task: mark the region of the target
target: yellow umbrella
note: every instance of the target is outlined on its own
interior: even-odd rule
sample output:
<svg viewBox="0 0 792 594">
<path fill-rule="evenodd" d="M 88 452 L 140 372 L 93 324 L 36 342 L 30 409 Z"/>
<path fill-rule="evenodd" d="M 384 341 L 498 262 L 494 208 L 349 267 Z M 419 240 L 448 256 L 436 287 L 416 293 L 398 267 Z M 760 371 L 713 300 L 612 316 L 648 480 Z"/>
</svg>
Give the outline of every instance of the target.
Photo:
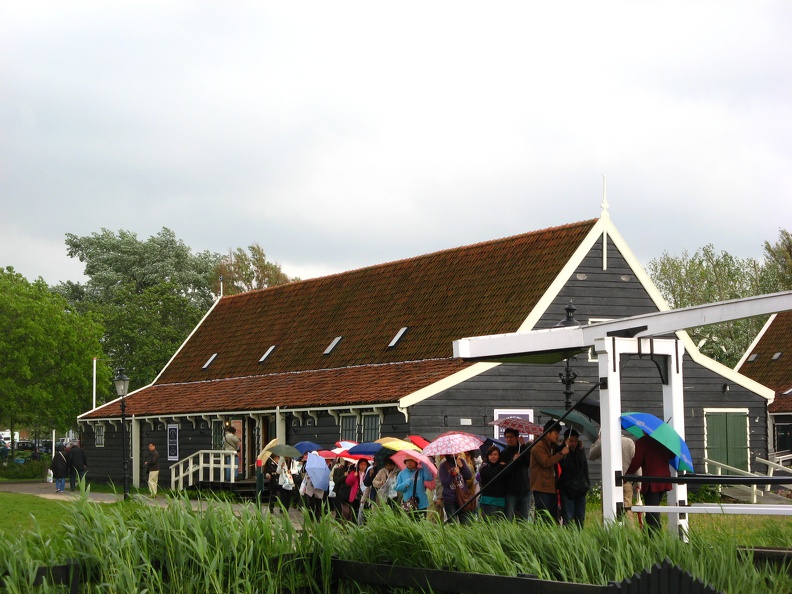
<svg viewBox="0 0 792 594">
<path fill-rule="evenodd" d="M 268 443 L 258 456 L 257 459 L 262 461 L 262 465 L 267 462 L 271 455 L 270 448 L 279 443 L 278 437 Z"/>
<path fill-rule="evenodd" d="M 381 443 L 384 447 L 395 451 L 406 450 L 411 450 L 421 452 L 422 448 L 410 442 L 395 438 L 383 438 L 377 441 L 377 443 Z"/>
</svg>

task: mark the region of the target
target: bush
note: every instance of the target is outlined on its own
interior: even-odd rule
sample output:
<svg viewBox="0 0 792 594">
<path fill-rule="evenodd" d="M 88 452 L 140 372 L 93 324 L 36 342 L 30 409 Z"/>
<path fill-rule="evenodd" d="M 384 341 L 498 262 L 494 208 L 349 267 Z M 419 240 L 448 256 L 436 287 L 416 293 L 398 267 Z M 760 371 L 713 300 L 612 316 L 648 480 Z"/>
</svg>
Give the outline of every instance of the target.
<svg viewBox="0 0 792 594">
<path fill-rule="evenodd" d="M 0 464 L 0 478 L 11 480 L 36 479 L 43 479 L 46 475 L 47 470 L 49 466 L 46 462 L 28 462 L 24 464 L 19 464 L 7 461 Z"/>
</svg>

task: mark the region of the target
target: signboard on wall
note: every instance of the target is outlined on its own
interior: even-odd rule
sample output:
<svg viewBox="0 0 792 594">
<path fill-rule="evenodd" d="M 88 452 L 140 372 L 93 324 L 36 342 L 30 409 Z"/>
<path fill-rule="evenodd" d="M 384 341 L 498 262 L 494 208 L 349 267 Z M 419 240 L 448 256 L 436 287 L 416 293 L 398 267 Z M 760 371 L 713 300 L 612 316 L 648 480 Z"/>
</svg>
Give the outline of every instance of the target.
<svg viewBox="0 0 792 594">
<path fill-rule="evenodd" d="M 178 442 L 179 430 L 179 425 L 175 424 L 169 424 L 167 427 L 167 461 L 175 461 L 179 460 L 179 446 Z"/>
<path fill-rule="evenodd" d="M 534 416 L 533 409 L 494 409 L 493 418 L 495 420 L 508 417 L 518 417 L 534 423 Z M 495 439 L 504 440 L 504 432 L 505 428 L 496 425 L 493 426 Z M 533 440 L 533 436 L 526 434 L 521 434 L 521 437 L 524 437 L 526 442 Z"/>
</svg>

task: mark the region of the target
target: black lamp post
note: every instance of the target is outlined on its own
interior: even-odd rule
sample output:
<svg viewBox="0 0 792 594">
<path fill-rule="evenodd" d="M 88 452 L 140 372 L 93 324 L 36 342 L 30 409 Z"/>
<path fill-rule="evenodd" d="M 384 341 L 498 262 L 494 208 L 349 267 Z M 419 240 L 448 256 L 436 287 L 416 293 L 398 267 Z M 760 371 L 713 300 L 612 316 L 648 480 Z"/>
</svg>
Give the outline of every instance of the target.
<svg viewBox="0 0 792 594">
<path fill-rule="evenodd" d="M 559 376 L 565 387 L 564 393 L 565 399 L 565 410 L 569 410 L 572 406 L 572 397 L 574 393 L 572 387 L 578 375 L 570 369 L 570 357 L 566 357 L 566 364 L 564 372 L 559 374 Z M 555 326 L 561 327 L 580 326 L 579 322 L 574 318 L 574 314 L 577 309 L 570 300 L 565 309 L 566 313 L 566 317 Z"/>
<path fill-rule="evenodd" d="M 123 374 L 124 368 L 119 368 L 116 376 L 113 381 L 115 385 L 117 394 L 121 400 L 120 404 L 121 412 L 122 434 L 123 477 L 124 491 L 124 500 L 129 499 L 128 455 L 127 448 L 126 413 L 126 407 L 125 398 L 128 391 L 129 383 L 129 378 Z"/>
</svg>

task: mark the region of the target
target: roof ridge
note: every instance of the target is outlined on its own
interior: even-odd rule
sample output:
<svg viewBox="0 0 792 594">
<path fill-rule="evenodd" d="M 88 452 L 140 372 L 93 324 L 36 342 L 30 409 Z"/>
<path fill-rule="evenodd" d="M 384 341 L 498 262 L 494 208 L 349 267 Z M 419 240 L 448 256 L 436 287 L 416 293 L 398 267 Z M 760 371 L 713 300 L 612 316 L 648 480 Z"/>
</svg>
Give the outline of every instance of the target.
<svg viewBox="0 0 792 594">
<path fill-rule="evenodd" d="M 278 290 L 292 290 L 304 284 L 322 281 L 361 271 L 388 267 L 396 264 L 416 261 L 438 255 L 458 251 L 463 251 L 484 246 L 493 245 L 521 238 L 594 224 L 599 218 L 594 218 L 512 235 L 504 237 L 443 249 L 414 256 L 370 265 L 335 273 L 268 287 L 225 296 L 221 298 L 225 300 L 267 291 Z"/>
</svg>

